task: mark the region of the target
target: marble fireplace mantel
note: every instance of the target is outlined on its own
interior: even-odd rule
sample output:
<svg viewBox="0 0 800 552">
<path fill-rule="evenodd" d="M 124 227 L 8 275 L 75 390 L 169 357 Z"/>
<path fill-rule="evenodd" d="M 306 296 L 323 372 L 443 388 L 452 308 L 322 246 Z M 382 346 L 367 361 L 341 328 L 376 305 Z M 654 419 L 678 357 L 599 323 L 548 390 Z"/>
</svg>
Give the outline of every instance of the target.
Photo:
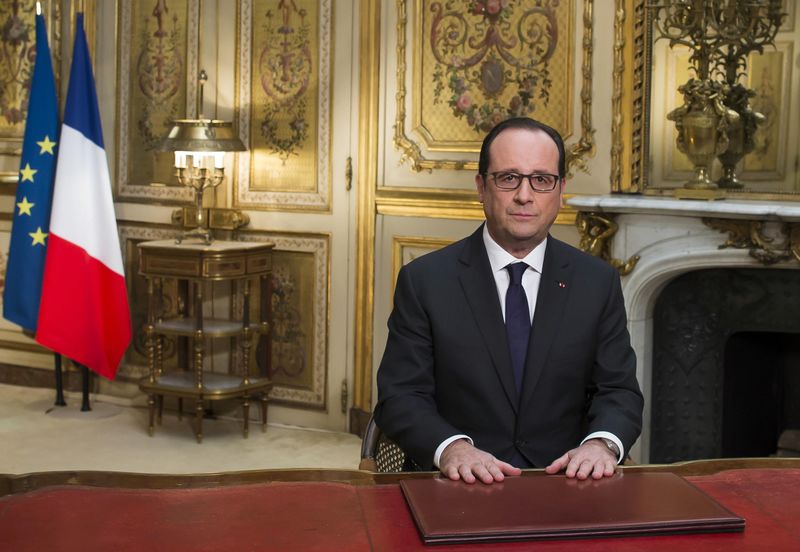
<svg viewBox="0 0 800 552">
<path fill-rule="evenodd" d="M 789 258 L 766 264 L 763 259 L 759 260 L 759 247 L 734 246 L 736 236 L 728 231 L 739 228 L 739 239 L 753 239 L 768 249 L 792 244 L 786 229 L 790 227 L 795 234 L 800 234 L 800 204 L 760 201 L 722 200 L 714 201 L 681 200 L 669 198 L 608 195 L 604 196 L 574 196 L 567 203 L 577 211 L 597 213 L 612 218 L 618 228 L 610 244 L 611 257 L 625 261 L 635 256 L 640 258 L 631 272 L 622 277 L 622 286 L 629 320 L 628 325 L 637 359 L 637 375 L 645 397 L 644 419 L 642 436 L 631 452 L 632 459 L 637 462 L 649 462 L 653 352 L 653 310 L 659 294 L 670 281 L 686 272 L 711 268 L 747 268 L 800 269 L 800 260 L 793 258 L 789 247 Z M 736 221 L 729 228 L 726 221 Z M 748 220 L 757 226 L 748 227 Z"/>
<path fill-rule="evenodd" d="M 602 196 L 573 196 L 568 202 L 570 206 L 582 211 L 591 211 L 622 214 L 638 214 L 689 217 L 702 217 L 765 220 L 796 222 L 800 221 L 800 202 L 789 204 L 784 202 L 728 200 L 706 201 L 652 197 L 612 195 Z"/>
</svg>

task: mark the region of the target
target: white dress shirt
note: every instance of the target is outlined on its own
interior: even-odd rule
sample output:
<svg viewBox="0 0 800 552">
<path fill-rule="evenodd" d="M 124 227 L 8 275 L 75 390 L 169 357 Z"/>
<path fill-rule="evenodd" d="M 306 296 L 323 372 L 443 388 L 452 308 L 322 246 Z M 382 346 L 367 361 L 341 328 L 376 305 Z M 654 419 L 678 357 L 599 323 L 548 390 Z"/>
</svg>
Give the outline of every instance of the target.
<svg viewBox="0 0 800 552">
<path fill-rule="evenodd" d="M 505 297 L 510 280 L 510 276 L 506 268 L 509 264 L 517 262 L 524 262 L 529 265 L 522 277 L 522 283 L 528 302 L 530 316 L 532 324 L 535 310 L 547 241 L 547 237 L 522 259 L 513 256 L 493 240 L 489 233 L 487 225 L 483 226 L 483 238 L 496 286 L 503 318 L 505 321 Z M 624 448 L 619 438 L 609 432 L 603 431 L 590 433 L 581 443 L 582 444 L 590 439 L 603 438 L 613 441 L 618 447 L 620 452 L 618 462 L 624 458 Z M 438 468 L 441 455 L 447 446 L 454 441 L 460 439 L 465 439 L 473 444 L 472 440 L 468 435 L 458 434 L 445 439 L 437 448 L 434 455 L 434 465 Z"/>
</svg>

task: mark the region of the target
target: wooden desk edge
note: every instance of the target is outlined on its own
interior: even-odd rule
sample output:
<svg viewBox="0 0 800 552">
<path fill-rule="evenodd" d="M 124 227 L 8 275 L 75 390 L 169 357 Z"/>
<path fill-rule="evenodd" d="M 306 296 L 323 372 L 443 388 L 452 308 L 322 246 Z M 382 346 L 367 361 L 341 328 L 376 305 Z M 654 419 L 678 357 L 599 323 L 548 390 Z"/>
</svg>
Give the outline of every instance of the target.
<svg viewBox="0 0 800 552">
<path fill-rule="evenodd" d="M 60 471 L 19 474 L 0 474 L 0 497 L 24 493 L 51 486 L 68 485 L 131 489 L 152 489 L 203 488 L 232 485 L 262 484 L 276 482 L 331 482 L 362 486 L 398 483 L 402 479 L 437 477 L 439 472 L 381 473 L 353 470 L 319 469 L 284 469 L 198 474 L 153 474 L 101 471 Z M 782 469 L 791 468 L 800 469 L 800 458 L 740 458 L 736 459 L 713 459 L 682 462 L 671 464 L 622 466 L 621 471 L 671 472 L 683 476 L 709 475 L 723 471 L 739 469 Z M 524 470 L 523 476 L 544 476 L 543 470 Z"/>
</svg>

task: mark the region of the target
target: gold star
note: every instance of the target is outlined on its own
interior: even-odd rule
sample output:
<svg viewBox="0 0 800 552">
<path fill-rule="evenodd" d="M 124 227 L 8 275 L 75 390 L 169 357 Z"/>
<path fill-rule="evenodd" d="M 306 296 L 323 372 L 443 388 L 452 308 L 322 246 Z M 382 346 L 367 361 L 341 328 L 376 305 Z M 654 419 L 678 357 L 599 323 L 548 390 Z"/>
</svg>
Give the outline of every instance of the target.
<svg viewBox="0 0 800 552">
<path fill-rule="evenodd" d="M 43 141 L 38 141 L 37 143 L 40 147 L 40 155 L 46 153 L 50 153 L 48 154 L 54 155 L 54 151 L 53 149 L 56 143 L 49 140 L 49 136 L 46 135 Z"/>
<path fill-rule="evenodd" d="M 27 162 L 25 168 L 20 170 L 21 176 L 21 182 L 29 181 L 33 183 L 33 176 L 39 170 L 33 169 L 30 166 Z"/>
<path fill-rule="evenodd" d="M 45 239 L 49 234 L 42 232 L 40 226 L 35 233 L 28 233 L 33 239 L 32 246 L 39 244 L 45 247 Z"/>
<path fill-rule="evenodd" d="M 19 215 L 27 214 L 27 215 L 31 216 L 31 208 L 36 204 L 28 202 L 27 197 L 23 197 L 22 202 L 16 204 L 19 208 Z"/>
</svg>

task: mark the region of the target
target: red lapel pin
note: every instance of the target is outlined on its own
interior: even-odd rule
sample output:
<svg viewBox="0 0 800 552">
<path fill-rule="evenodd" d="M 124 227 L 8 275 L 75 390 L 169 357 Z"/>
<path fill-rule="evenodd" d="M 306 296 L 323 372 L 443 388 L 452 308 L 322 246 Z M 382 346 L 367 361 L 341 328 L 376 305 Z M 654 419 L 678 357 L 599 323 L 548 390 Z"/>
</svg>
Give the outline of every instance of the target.
<svg viewBox="0 0 800 552">
<path fill-rule="evenodd" d="M 560 286 L 558 287 L 564 289 L 566 288 L 566 283 L 561 281 L 560 281 L 556 283 Z"/>
</svg>

